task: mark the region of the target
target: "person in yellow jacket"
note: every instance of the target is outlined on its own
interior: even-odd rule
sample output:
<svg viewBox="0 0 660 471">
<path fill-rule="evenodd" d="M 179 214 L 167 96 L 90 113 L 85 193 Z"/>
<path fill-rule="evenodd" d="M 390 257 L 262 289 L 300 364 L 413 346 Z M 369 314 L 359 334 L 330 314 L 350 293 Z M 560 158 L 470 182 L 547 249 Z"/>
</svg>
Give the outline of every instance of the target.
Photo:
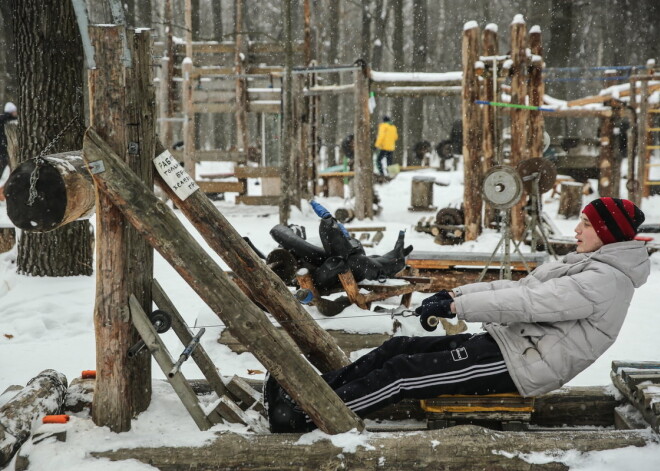
<svg viewBox="0 0 660 471">
<path fill-rule="evenodd" d="M 393 151 L 395 150 L 398 137 L 397 127 L 391 123 L 391 120 L 389 116 L 383 116 L 383 122 L 379 124 L 377 138 L 374 146 L 380 151 L 377 158 L 377 169 L 381 175 L 386 175 L 387 167 L 392 164 Z M 383 159 L 386 159 L 386 167 L 383 166 Z"/>
</svg>

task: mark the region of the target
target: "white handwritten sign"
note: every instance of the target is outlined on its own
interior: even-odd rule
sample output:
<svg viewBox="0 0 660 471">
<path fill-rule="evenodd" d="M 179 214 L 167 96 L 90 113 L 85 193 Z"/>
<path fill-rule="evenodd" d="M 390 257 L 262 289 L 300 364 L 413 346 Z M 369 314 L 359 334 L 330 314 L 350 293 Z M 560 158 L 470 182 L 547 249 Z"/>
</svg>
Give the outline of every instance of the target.
<svg viewBox="0 0 660 471">
<path fill-rule="evenodd" d="M 200 188 L 197 184 L 178 163 L 178 162 L 167 149 L 162 153 L 153 159 L 154 164 L 161 177 L 182 201 Z"/>
</svg>

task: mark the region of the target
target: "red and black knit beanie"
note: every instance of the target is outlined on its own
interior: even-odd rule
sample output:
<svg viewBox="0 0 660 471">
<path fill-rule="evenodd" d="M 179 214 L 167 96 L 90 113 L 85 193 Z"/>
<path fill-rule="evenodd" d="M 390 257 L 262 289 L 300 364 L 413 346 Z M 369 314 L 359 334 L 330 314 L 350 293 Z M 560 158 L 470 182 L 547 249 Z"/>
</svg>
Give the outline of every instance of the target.
<svg viewBox="0 0 660 471">
<path fill-rule="evenodd" d="M 608 197 L 603 197 L 589 203 L 582 212 L 586 215 L 603 244 L 632 240 L 635 236 L 639 227 L 645 220 L 645 215 L 635 204 L 628 200 Z"/>
</svg>

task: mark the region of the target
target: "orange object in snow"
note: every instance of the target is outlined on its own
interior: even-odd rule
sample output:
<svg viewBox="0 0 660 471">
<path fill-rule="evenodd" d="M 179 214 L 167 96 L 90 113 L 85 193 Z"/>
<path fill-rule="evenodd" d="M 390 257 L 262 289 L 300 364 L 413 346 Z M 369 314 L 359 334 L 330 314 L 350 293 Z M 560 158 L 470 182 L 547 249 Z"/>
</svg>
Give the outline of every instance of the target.
<svg viewBox="0 0 660 471">
<path fill-rule="evenodd" d="M 47 424 L 67 423 L 70 419 L 69 415 L 63 414 L 61 415 L 47 415 L 43 417 L 42 422 L 42 423 Z"/>
<path fill-rule="evenodd" d="M 95 379 L 96 377 L 96 370 L 83 370 L 81 374 L 82 379 Z"/>
</svg>

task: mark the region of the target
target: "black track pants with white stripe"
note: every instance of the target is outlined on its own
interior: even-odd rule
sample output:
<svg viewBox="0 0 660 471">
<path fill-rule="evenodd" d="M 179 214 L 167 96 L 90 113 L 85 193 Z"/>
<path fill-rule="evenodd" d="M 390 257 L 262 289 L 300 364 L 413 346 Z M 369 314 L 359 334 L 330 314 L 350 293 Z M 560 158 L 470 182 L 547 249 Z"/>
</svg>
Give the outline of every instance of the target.
<svg viewBox="0 0 660 471">
<path fill-rule="evenodd" d="M 499 347 L 488 333 L 432 337 L 394 337 L 348 366 L 322 376 L 351 410 L 362 416 L 405 398 L 423 399 L 444 394 L 488 394 L 516 392 L 516 388 L 508 372 Z"/>
</svg>

